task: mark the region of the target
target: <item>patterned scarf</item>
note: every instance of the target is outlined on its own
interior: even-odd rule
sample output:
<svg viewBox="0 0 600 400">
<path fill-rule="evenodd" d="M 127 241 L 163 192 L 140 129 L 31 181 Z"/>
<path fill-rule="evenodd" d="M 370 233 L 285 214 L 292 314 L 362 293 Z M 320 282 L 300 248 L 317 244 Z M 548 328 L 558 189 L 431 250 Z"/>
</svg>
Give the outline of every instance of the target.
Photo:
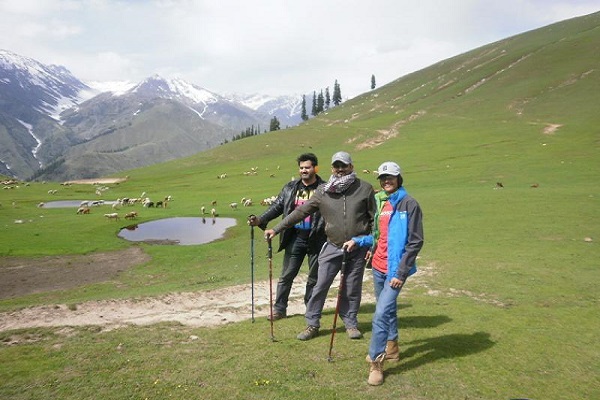
<svg viewBox="0 0 600 400">
<path fill-rule="evenodd" d="M 325 192 L 338 193 L 342 193 L 355 181 L 357 173 L 353 172 L 349 174 L 339 177 L 335 175 L 331 175 L 328 182 L 325 185 L 323 189 Z"/>
</svg>

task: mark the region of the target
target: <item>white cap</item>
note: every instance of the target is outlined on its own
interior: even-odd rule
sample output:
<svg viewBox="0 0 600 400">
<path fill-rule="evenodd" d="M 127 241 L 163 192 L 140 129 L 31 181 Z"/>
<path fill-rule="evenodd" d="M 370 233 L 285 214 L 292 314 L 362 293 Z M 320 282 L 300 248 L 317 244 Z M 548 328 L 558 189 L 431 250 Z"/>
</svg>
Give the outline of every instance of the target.
<svg viewBox="0 0 600 400">
<path fill-rule="evenodd" d="M 387 175 L 398 176 L 402 173 L 401 169 L 399 165 L 393 162 L 388 161 L 380 165 L 377 171 L 378 175 Z"/>
<path fill-rule="evenodd" d="M 347 165 L 348 165 L 352 164 L 352 160 L 350 154 L 346 152 L 342 151 L 339 151 L 332 156 L 332 162 L 331 160 L 332 165 L 334 162 L 339 161 Z"/>
</svg>

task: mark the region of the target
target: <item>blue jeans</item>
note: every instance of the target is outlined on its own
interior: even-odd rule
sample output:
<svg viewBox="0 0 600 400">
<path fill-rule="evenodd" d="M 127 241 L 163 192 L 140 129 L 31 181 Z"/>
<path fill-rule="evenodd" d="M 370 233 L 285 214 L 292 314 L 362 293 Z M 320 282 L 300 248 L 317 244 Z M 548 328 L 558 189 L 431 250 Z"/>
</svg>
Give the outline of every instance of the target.
<svg viewBox="0 0 600 400">
<path fill-rule="evenodd" d="M 397 298 L 402 287 L 395 289 L 390 286 L 388 281 L 386 281 L 387 275 L 380 272 L 373 268 L 372 270 L 376 301 L 376 307 L 372 322 L 372 335 L 369 350 L 369 355 L 373 361 L 375 358 L 385 351 L 386 345 L 388 340 L 398 340 Z"/>
</svg>

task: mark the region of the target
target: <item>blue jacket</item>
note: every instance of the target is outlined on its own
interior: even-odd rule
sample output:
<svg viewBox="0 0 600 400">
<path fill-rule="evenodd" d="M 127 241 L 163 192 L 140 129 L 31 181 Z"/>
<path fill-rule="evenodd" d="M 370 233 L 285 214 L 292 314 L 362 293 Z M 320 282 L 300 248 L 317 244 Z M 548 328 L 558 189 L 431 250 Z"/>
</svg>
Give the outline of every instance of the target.
<svg viewBox="0 0 600 400">
<path fill-rule="evenodd" d="M 408 195 L 405 189 L 402 187 L 390 196 L 382 191 L 375 194 L 377 212 L 374 221 L 374 227 L 371 235 L 364 237 L 357 237 L 352 239 L 360 246 L 371 247 L 374 254 L 379 234 L 379 217 L 385 202 L 389 200 L 393 209 L 390 219 L 388 230 L 388 267 L 387 280 L 396 277 L 404 282 L 408 276 L 416 273 L 416 258 L 424 243 L 422 219 L 422 212 L 419 205 L 415 199 Z"/>
</svg>

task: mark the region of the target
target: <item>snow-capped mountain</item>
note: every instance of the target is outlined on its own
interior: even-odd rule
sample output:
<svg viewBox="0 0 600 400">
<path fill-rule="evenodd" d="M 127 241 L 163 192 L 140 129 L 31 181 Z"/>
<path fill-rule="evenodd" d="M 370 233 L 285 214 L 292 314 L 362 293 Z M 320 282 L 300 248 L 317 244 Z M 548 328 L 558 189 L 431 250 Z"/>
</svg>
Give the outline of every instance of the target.
<svg viewBox="0 0 600 400">
<path fill-rule="evenodd" d="M 85 83 L 73 76 L 65 67 L 43 64 L 35 60 L 0 49 L 0 129 L 0 142 L 8 144 L 0 149 L 0 173 L 21 178 L 38 177 L 49 180 L 61 180 L 82 177 L 94 177 L 190 155 L 220 145 L 252 126 L 265 130 L 273 116 L 277 116 L 282 127 L 297 125 L 300 121 L 299 99 L 291 96 L 275 97 L 265 96 L 221 95 L 180 79 L 168 79 L 155 75 L 135 84 L 130 82 L 95 82 Z"/>
<path fill-rule="evenodd" d="M 268 115 L 277 117 L 282 127 L 298 125 L 301 121 L 301 113 L 302 95 L 274 96 L 259 94 L 237 94 L 231 93 L 223 95 L 231 100 L 242 104 L 251 109 Z"/>
<path fill-rule="evenodd" d="M 29 104 L 37 111 L 58 120 L 61 112 L 97 94 L 94 90 L 72 75 L 65 67 L 54 65 L 45 65 L 35 60 L 4 50 L 0 50 L 0 69 L 1 73 L 0 80 L 3 96 L 10 97 L 20 102 Z"/>
</svg>

